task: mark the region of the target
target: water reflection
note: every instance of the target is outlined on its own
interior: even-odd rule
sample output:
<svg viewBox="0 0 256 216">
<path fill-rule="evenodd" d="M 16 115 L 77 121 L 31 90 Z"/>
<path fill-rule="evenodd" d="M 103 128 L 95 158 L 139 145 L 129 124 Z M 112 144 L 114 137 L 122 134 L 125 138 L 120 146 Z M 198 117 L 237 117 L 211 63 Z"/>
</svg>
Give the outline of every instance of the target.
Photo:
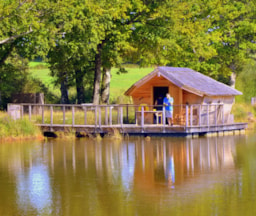
<svg viewBox="0 0 256 216">
<path fill-rule="evenodd" d="M 194 139 L 172 138 L 152 138 L 150 142 L 142 138 L 132 138 L 122 141 L 105 140 L 98 142 L 90 140 L 62 141 L 51 141 L 44 143 L 21 143 L 0 146 L 0 188 L 4 196 L 9 196 L 12 208 L 4 209 L 4 197 L 0 197 L 0 215 L 139 215 L 163 215 L 171 213 L 178 215 L 178 210 L 183 213 L 191 208 L 190 204 L 194 203 L 198 198 L 199 193 L 201 198 L 218 189 L 220 194 L 233 184 L 237 184 L 237 189 L 242 181 L 240 164 L 241 158 L 238 154 L 238 143 L 246 143 L 246 136 L 226 136 L 224 137 L 215 137 Z M 208 198 L 204 199 L 199 202 L 207 202 Z M 182 209 L 187 205 L 187 210 Z M 10 185 L 6 188 L 2 185 Z"/>
</svg>

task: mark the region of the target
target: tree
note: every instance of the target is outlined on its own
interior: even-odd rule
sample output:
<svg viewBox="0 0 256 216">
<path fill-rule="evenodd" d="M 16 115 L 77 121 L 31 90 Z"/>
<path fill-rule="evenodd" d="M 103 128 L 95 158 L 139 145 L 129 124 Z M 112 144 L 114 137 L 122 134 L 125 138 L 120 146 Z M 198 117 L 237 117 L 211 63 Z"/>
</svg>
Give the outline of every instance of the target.
<svg viewBox="0 0 256 216">
<path fill-rule="evenodd" d="M 22 68 L 16 66 L 16 61 L 20 62 L 20 57 L 26 58 L 32 58 L 36 55 L 46 55 L 50 46 L 53 44 L 52 36 L 56 33 L 56 29 L 51 23 L 47 16 L 57 10 L 62 10 L 58 3 L 50 0 L 35 1 L 33 0 L 9 0 L 0 2 L 0 76 L 2 80 L 0 80 L 1 84 L 0 97 L 10 97 L 9 91 L 10 93 L 12 88 L 7 82 L 4 82 L 6 75 L 6 71 L 10 71 L 9 78 L 13 78 L 12 72 L 17 75 L 19 70 L 19 75 L 24 75 L 24 80 L 26 78 Z M 20 91 L 23 89 L 16 88 L 16 91 Z M 14 86 L 15 84 L 15 78 L 14 80 Z M 0 99 L 0 103 L 3 101 Z M 15 62 L 15 58 L 17 58 Z"/>
<path fill-rule="evenodd" d="M 186 67 L 190 67 L 212 77 L 223 81 L 234 87 L 236 74 L 240 72 L 243 66 L 251 57 L 251 53 L 255 51 L 256 46 L 255 41 L 256 30 L 255 15 L 255 9 L 256 5 L 255 1 L 230 1 L 212 0 L 210 1 L 196 0 L 194 1 L 183 1 L 178 4 L 183 4 L 184 8 L 179 15 L 180 17 L 177 23 L 179 28 L 175 28 L 175 39 L 177 42 L 177 52 L 173 54 L 173 50 L 168 48 L 168 52 L 172 58 L 169 63 L 170 65 Z"/>
</svg>

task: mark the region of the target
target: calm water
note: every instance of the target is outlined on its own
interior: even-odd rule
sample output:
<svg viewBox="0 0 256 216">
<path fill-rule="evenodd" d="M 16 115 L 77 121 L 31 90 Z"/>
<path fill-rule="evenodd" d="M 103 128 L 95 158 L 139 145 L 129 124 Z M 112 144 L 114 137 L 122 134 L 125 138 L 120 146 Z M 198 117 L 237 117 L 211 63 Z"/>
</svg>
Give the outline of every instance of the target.
<svg viewBox="0 0 256 216">
<path fill-rule="evenodd" d="M 142 138 L 132 138 L 122 141 L 105 140 L 98 142 L 93 140 L 28 142 L 18 143 L 0 143 L 0 216 L 37 215 L 65 215 L 69 216 L 90 215 L 119 215 L 140 215 L 144 216 L 157 215 L 205 215 L 209 216 L 224 215 L 256 215 L 256 135 L 239 135 L 235 136 L 216 137 L 192 139 L 176 138 L 152 138 L 149 142 Z"/>
</svg>

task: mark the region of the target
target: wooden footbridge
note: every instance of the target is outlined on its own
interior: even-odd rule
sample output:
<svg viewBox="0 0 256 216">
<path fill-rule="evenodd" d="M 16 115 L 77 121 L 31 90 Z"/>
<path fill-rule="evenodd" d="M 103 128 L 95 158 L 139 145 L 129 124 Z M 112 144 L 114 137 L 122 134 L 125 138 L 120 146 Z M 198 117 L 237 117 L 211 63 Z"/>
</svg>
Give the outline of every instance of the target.
<svg viewBox="0 0 256 216">
<path fill-rule="evenodd" d="M 166 124 L 165 117 L 165 109 L 163 106 L 160 110 L 152 106 L 143 105 L 139 106 L 125 104 L 113 105 L 96 105 L 90 104 L 72 105 L 50 104 L 8 104 L 8 112 L 14 119 L 23 118 L 27 118 L 41 128 L 43 132 L 69 131 L 80 132 L 91 134 L 99 133 L 100 134 L 108 134 L 117 131 L 122 134 L 137 135 L 176 136 L 202 135 L 215 133 L 222 134 L 225 132 L 237 133 L 242 131 L 247 128 L 247 123 L 234 123 L 232 116 L 225 116 L 224 110 L 222 104 L 201 105 L 174 105 L 174 118 L 173 116 L 174 125 L 170 126 Z"/>
</svg>

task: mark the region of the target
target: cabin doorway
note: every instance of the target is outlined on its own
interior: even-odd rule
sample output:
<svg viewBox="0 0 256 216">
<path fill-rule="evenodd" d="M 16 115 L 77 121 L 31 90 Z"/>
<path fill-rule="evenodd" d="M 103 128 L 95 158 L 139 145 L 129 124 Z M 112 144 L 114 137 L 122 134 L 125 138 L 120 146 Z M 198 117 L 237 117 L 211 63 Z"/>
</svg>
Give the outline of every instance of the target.
<svg viewBox="0 0 256 216">
<path fill-rule="evenodd" d="M 163 100 L 166 95 L 166 93 L 170 92 L 169 91 L 169 87 L 153 87 L 153 103 L 155 106 L 157 102 L 157 105 L 161 105 L 163 104 Z M 161 96 L 161 100 L 160 98 Z"/>
</svg>

